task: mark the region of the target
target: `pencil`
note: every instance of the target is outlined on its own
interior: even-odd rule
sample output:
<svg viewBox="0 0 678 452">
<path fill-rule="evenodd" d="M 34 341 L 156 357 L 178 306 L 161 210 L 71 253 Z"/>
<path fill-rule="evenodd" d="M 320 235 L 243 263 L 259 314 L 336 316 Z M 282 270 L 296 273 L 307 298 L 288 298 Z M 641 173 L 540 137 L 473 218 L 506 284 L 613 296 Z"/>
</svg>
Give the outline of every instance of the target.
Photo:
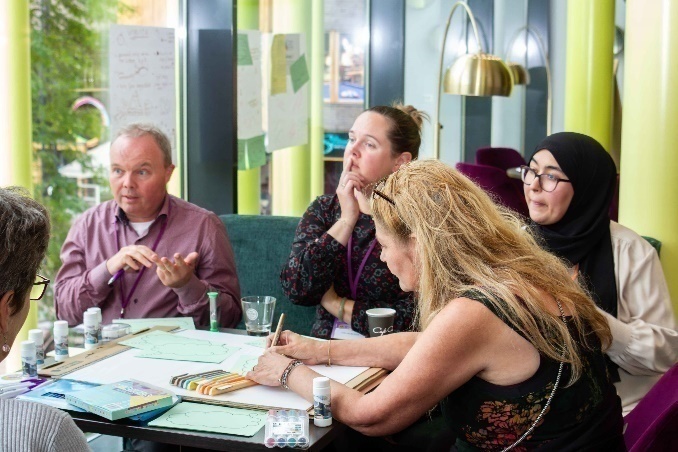
<svg viewBox="0 0 678 452">
<path fill-rule="evenodd" d="M 275 333 L 272 342 L 271 341 L 271 346 L 276 346 L 278 343 L 282 330 L 283 322 L 284 324 L 285 315 L 286 314 L 282 313 L 279 319 Z"/>
</svg>

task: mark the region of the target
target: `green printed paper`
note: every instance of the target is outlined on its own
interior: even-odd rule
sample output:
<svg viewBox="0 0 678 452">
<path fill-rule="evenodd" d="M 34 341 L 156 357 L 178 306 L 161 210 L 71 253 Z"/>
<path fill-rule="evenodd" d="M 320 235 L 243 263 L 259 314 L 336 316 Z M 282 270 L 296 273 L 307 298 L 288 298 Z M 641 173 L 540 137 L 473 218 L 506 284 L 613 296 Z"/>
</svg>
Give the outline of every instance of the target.
<svg viewBox="0 0 678 452">
<path fill-rule="evenodd" d="M 240 348 L 218 343 L 214 343 L 206 340 L 189 338 L 160 331 L 153 331 L 134 338 L 123 341 L 121 344 L 140 349 L 144 351 L 136 356 L 140 358 L 149 358 L 197 362 L 220 363 L 236 352 Z"/>
<path fill-rule="evenodd" d="M 165 427 L 169 428 L 221 433 L 226 434 L 252 437 L 265 425 L 267 412 L 187 402 L 181 402 L 158 418 L 150 422 L 149 426 Z"/>
<path fill-rule="evenodd" d="M 247 355 L 243 355 L 238 358 L 235 364 L 231 367 L 230 371 L 231 373 L 244 374 L 250 371 L 258 362 L 259 356 Z"/>
<path fill-rule="evenodd" d="M 271 95 L 281 94 L 286 93 L 287 89 L 286 78 L 286 56 L 285 35 L 281 34 L 276 34 L 273 38 L 271 49 Z"/>
<path fill-rule="evenodd" d="M 305 57 L 305 55 L 301 55 L 290 67 L 290 72 L 293 89 L 295 93 L 305 84 L 309 81 L 309 75 Z"/>
<path fill-rule="evenodd" d="M 147 328 L 160 325 L 165 326 L 176 326 L 182 329 L 189 330 L 196 330 L 193 317 L 175 317 L 171 318 L 155 318 L 133 319 L 115 319 L 111 321 L 114 323 L 130 324 L 131 329 L 130 333 L 135 333 Z"/>
<path fill-rule="evenodd" d="M 248 35 L 243 33 L 238 33 L 237 38 L 237 66 L 249 66 L 253 64 L 251 55 L 250 51 Z"/>
<path fill-rule="evenodd" d="M 247 139 L 238 139 L 238 170 L 247 170 L 262 166 L 266 163 L 266 157 L 264 135 L 260 135 Z"/>
</svg>

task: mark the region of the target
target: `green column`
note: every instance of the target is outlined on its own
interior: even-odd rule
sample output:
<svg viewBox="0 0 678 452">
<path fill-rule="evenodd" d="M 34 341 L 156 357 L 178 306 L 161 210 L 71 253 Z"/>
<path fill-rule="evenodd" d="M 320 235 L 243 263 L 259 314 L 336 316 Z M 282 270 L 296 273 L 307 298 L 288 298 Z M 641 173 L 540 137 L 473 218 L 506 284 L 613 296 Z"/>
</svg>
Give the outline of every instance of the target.
<svg viewBox="0 0 678 452">
<path fill-rule="evenodd" d="M 565 130 L 583 133 L 595 137 L 609 152 L 611 143 L 612 129 L 613 73 L 613 56 L 612 51 L 615 25 L 614 20 L 615 4 L 614 0 L 568 0 L 567 9 L 567 34 L 565 98 Z"/>
<path fill-rule="evenodd" d="M 311 199 L 310 188 L 310 150 L 311 146 L 307 144 L 274 151 L 272 157 L 271 193 L 272 201 L 272 214 L 277 215 L 300 216 L 306 209 Z M 311 25 L 312 9 L 320 2 L 308 0 L 277 0 L 272 3 L 272 33 L 304 33 L 306 40 L 307 64 L 313 66 L 309 53 L 312 43 Z M 313 95 L 309 88 L 309 102 Z"/>
<path fill-rule="evenodd" d="M 249 170 L 239 170 L 237 173 L 237 213 L 242 214 L 251 214 L 258 215 L 260 212 L 259 200 L 260 202 L 260 188 L 261 184 L 260 180 L 261 168 L 257 167 Z M 259 29 L 259 0 L 237 0 L 237 29 L 250 29 L 255 30 Z"/>
<path fill-rule="evenodd" d="M 0 94 L 7 106 L 7 118 L 2 119 L 7 125 L 8 137 L 2 137 L 2 143 L 7 145 L 6 151 L 0 150 L 3 154 L 1 164 L 6 165 L 8 160 L 10 171 L 5 180 L 1 181 L 2 185 L 13 185 L 22 186 L 32 192 L 33 188 L 32 173 L 33 166 L 31 96 L 30 39 L 29 4 L 28 0 L 12 0 L 0 7 L 0 15 L 6 14 L 5 20 L 6 37 L 6 52 L 2 52 L 3 45 L 0 45 L 0 66 L 6 73 L 8 85 Z M 26 321 L 20 331 L 6 361 L 8 371 L 15 370 L 20 367 L 20 341 L 27 339 L 29 329 L 36 328 L 38 317 L 37 302 L 30 302 L 30 310 Z"/>
<path fill-rule="evenodd" d="M 620 222 L 642 235 L 654 237 L 662 242 L 661 259 L 674 305 L 678 310 L 678 210 L 675 206 L 678 201 L 678 101 L 678 85 L 674 79 L 678 74 L 678 2 L 662 1 L 627 0 L 626 8 L 625 52 L 623 106 L 623 126 L 622 133 L 619 217 Z"/>
<path fill-rule="evenodd" d="M 324 102 L 323 97 L 324 69 L 325 42 L 324 37 L 324 1 L 314 1 L 312 12 L 312 31 L 309 45 L 310 51 L 310 84 L 309 91 L 311 104 L 310 109 L 310 163 L 311 167 L 310 194 L 311 199 L 323 194 L 324 188 L 324 179 L 323 142 L 324 136 L 323 113 Z"/>
</svg>

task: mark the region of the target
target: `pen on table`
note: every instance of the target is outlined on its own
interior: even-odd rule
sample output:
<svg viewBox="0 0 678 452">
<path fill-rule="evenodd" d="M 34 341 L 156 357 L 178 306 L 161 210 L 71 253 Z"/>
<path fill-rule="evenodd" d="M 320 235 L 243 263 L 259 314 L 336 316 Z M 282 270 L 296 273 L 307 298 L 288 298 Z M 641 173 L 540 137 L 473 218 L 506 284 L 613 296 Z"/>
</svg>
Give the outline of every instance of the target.
<svg viewBox="0 0 678 452">
<path fill-rule="evenodd" d="M 108 284 L 110 286 L 121 277 L 124 273 L 124 272 L 130 268 L 129 265 L 125 265 L 124 267 L 120 269 L 109 279 Z"/>
<path fill-rule="evenodd" d="M 285 315 L 286 314 L 282 313 L 279 319 L 279 320 L 273 339 L 271 343 L 271 346 L 275 346 L 277 345 L 282 331 L 282 327 L 284 322 Z"/>
</svg>

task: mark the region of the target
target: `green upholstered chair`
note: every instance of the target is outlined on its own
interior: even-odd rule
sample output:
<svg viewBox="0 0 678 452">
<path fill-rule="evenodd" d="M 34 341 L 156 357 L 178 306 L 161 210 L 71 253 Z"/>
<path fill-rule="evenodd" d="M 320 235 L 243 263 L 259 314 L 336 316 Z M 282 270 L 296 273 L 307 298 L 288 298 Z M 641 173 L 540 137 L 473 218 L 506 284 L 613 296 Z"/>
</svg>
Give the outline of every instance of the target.
<svg viewBox="0 0 678 452">
<path fill-rule="evenodd" d="M 309 334 L 315 317 L 315 307 L 295 306 L 282 293 L 280 281 L 280 273 L 288 259 L 296 228 L 300 219 L 296 217 L 240 215 L 228 214 L 219 216 L 225 226 L 234 251 L 237 272 L 242 296 L 259 295 L 268 295 L 276 298 L 276 303 L 273 327 L 274 329 L 282 312 L 286 315 L 284 328 L 302 334 Z M 245 329 L 242 319 L 236 328 Z"/>
<path fill-rule="evenodd" d="M 661 245 L 662 245 L 661 241 L 658 240 L 651 237 L 643 236 L 643 238 L 647 241 L 656 249 L 658 256 L 660 255 Z"/>
</svg>

